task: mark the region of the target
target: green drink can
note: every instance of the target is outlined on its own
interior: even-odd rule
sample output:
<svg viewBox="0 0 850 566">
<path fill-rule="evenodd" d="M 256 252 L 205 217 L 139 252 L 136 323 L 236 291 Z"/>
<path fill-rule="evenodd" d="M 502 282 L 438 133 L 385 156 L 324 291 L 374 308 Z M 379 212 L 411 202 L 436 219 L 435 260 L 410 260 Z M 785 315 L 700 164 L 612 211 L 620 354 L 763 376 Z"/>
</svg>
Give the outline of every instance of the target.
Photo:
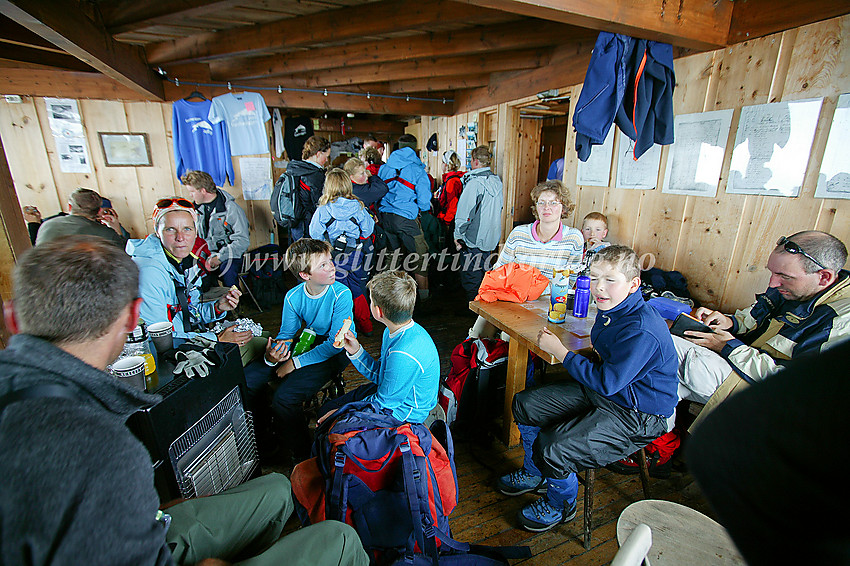
<svg viewBox="0 0 850 566">
<path fill-rule="evenodd" d="M 293 350 L 293 355 L 295 356 L 300 355 L 310 350 L 316 338 L 316 333 L 310 328 L 305 328 L 302 332 L 298 341 Z"/>
</svg>

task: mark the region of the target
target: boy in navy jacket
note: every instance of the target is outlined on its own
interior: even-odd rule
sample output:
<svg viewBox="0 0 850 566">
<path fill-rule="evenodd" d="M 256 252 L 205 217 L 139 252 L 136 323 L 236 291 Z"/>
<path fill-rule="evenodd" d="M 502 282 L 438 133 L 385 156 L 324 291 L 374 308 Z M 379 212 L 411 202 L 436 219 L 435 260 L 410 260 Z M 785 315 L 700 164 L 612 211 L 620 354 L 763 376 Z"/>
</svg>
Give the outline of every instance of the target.
<svg viewBox="0 0 850 566">
<path fill-rule="evenodd" d="M 517 495 L 533 491 L 546 495 L 523 508 L 517 516 L 521 525 L 530 531 L 544 531 L 575 518 L 578 483 L 575 473 L 581 469 L 599 468 L 632 453 L 666 432 L 666 422 L 677 404 L 677 356 L 667 325 L 657 312 L 645 303 L 641 293 L 637 254 L 628 247 L 615 245 L 600 251 L 594 256 L 590 269 L 591 289 L 599 311 L 590 334 L 593 346 L 601 361 L 593 361 L 569 351 L 545 326 L 538 335 L 539 346 L 560 360 L 573 378 L 518 393 L 513 400 L 513 415 L 519 427 L 525 452 L 524 467 L 500 478 L 497 488 L 506 495 Z"/>
<path fill-rule="evenodd" d="M 276 339 L 269 339 L 263 362 L 254 362 L 245 368 L 245 378 L 251 401 L 274 374 L 284 380 L 277 389 L 270 406 L 281 424 L 277 427 L 297 459 L 308 457 L 311 441 L 307 423 L 302 410 L 302 403 L 309 399 L 349 363 L 342 349 L 334 347 L 334 338 L 342 327 L 345 319 L 352 317 L 353 300 L 350 289 L 335 280 L 336 269 L 331 256 L 331 245 L 325 241 L 302 238 L 290 245 L 285 254 L 285 264 L 302 283 L 288 291 L 283 304 L 281 327 Z M 291 346 L 300 330 L 311 329 L 316 335 L 312 348 L 299 355 L 291 356 Z"/>
</svg>

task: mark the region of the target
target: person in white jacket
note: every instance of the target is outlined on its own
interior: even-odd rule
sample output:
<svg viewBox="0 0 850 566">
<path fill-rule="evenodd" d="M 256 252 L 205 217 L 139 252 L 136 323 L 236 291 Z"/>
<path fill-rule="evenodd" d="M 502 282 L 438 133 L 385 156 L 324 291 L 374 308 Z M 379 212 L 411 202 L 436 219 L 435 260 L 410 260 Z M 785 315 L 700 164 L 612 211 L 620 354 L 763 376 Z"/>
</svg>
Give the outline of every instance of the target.
<svg viewBox="0 0 850 566">
<path fill-rule="evenodd" d="M 479 146 L 471 152 L 471 169 L 462 177 L 463 189 L 457 205 L 454 236 L 456 248 L 463 256 L 461 276 L 461 283 L 469 300 L 474 300 L 486 270 L 487 257 L 498 247 L 501 236 L 501 215 L 504 201 L 502 180 L 490 170 L 491 155 L 488 146 Z"/>
</svg>

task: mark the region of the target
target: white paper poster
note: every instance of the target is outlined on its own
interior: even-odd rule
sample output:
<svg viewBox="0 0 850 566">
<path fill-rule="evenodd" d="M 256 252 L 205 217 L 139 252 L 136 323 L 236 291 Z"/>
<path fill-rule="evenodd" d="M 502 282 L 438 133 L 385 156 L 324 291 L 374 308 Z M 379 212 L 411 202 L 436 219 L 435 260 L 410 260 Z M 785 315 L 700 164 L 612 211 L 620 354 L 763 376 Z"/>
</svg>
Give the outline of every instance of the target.
<svg viewBox="0 0 850 566">
<path fill-rule="evenodd" d="M 806 100 L 747 106 L 742 109 L 731 160 L 731 165 L 726 192 L 733 194 L 753 194 L 771 196 L 796 197 L 800 192 L 813 141 L 823 99 Z"/>
<path fill-rule="evenodd" d="M 265 157 L 240 157 L 240 169 L 243 195 L 245 200 L 263 200 L 268 201 L 271 197 L 272 189 L 273 185 L 271 175 L 270 160 Z"/>
<path fill-rule="evenodd" d="M 90 161 L 87 142 L 83 128 L 76 99 L 69 99 L 45 98 L 49 124 L 54 138 L 62 172 L 69 173 L 91 173 Z"/>
<path fill-rule="evenodd" d="M 615 125 L 608 130 L 610 131 L 601 145 L 593 146 L 589 157 L 586 162 L 578 161 L 576 184 L 607 187 L 609 184 L 613 151 Z"/>
<path fill-rule="evenodd" d="M 715 197 L 720 176 L 733 113 L 732 109 L 674 116 L 675 141 L 669 148 L 662 193 Z"/>
<path fill-rule="evenodd" d="M 648 190 L 656 188 L 660 164 L 662 146 L 655 144 L 636 161 L 634 159 L 634 142 L 618 131 L 619 141 L 617 175 L 616 187 L 628 189 L 639 189 Z"/>
<path fill-rule="evenodd" d="M 850 199 L 850 94 L 842 94 L 839 98 L 832 122 L 818 179 L 815 197 L 824 198 L 837 198 Z"/>
<path fill-rule="evenodd" d="M 84 138 L 79 138 L 65 139 L 55 139 L 56 147 L 59 156 L 61 171 L 67 173 L 91 173 L 89 156 L 87 150 L 87 145 Z"/>
</svg>

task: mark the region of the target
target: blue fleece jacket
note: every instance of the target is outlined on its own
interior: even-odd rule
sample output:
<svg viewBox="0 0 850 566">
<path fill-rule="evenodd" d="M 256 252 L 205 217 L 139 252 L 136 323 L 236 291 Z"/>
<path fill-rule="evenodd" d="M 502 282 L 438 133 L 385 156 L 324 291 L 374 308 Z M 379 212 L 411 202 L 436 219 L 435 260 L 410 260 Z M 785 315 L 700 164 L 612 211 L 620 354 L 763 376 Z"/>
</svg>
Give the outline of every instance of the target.
<svg viewBox="0 0 850 566">
<path fill-rule="evenodd" d="M 413 149 L 405 146 L 391 153 L 387 163 L 381 166 L 378 174 L 380 178 L 387 182 L 389 190 L 382 200 L 379 208 L 381 212 L 393 213 L 408 219 L 416 219 L 420 211 L 430 210 L 431 202 L 431 183 L 423 164 Z M 411 188 L 398 181 L 388 181 L 398 176 L 416 187 Z"/>
<path fill-rule="evenodd" d="M 644 301 L 641 293 L 636 291 L 628 296 L 622 303 L 607 311 L 599 310 L 591 332 L 591 342 L 603 362 L 595 363 L 580 355 L 569 352 L 562 363 L 574 379 L 622 407 L 665 417 L 671 416 L 678 401 L 677 356 L 668 327 L 659 314 Z"/>
<path fill-rule="evenodd" d="M 646 40 L 608 32 L 599 33 L 573 117 L 573 125 L 576 131 L 576 150 L 581 161 L 588 161 L 592 145 L 601 145 L 615 121 L 622 132 L 635 142 L 634 157 L 638 158 L 655 143 L 666 145 L 674 142 L 673 125 L 674 121 L 672 95 L 675 84 L 672 48 L 670 44 Z"/>
<path fill-rule="evenodd" d="M 317 336 L 328 336 L 327 340 L 305 353 L 292 358 L 296 368 L 321 362 L 341 352 L 343 349 L 333 348 L 333 340 L 341 328 L 345 319 L 353 316 L 353 301 L 351 292 L 343 283 L 336 282 L 325 288 L 318 296 L 312 296 L 306 291 L 306 282 L 296 286 L 287 293 L 283 305 L 281 327 L 277 336 L 278 340 L 292 340 L 302 328 L 309 328 L 316 332 Z M 356 333 L 352 324 L 351 331 Z"/>
<path fill-rule="evenodd" d="M 435 344 L 426 330 L 411 320 L 408 324 L 391 333 L 386 328 L 383 334 L 380 362 L 376 361 L 362 346 L 355 355 L 349 357 L 357 370 L 371 381 L 378 385 L 378 391 L 365 399 L 380 408 L 390 409 L 397 420 L 415 423 L 422 423 L 436 404 L 439 384 L 440 368 L 439 356 Z"/>
<path fill-rule="evenodd" d="M 225 317 L 226 313 L 216 314 L 213 302 L 200 303 L 200 280 L 198 267 L 194 266 L 181 274 L 173 264 L 168 261 L 160 240 L 155 233 L 142 240 L 136 239 L 129 240 L 125 249 L 136 263 L 140 271 L 139 295 L 143 300 L 140 311 L 140 315 L 148 325 L 158 322 L 173 322 L 175 339 L 188 340 L 198 334 L 215 341 L 217 336 L 211 332 L 184 332 L 183 315 L 175 288 L 175 282 L 187 289 L 188 305 L 193 323 L 208 323 Z"/>
<path fill-rule="evenodd" d="M 373 233 L 375 221 L 360 201 L 341 197 L 328 204 L 319 206 L 313 215 L 309 227 L 310 238 L 333 242 L 343 234 L 351 242 L 367 238 Z"/>
</svg>

